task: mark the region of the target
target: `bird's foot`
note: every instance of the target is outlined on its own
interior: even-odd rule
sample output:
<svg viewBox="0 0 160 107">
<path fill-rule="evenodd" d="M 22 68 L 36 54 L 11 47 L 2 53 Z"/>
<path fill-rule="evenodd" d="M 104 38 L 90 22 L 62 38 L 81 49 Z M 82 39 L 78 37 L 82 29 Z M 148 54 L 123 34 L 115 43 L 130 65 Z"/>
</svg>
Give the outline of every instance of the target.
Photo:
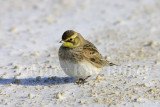
<svg viewBox="0 0 160 107">
<path fill-rule="evenodd" d="M 80 79 L 75 82 L 75 83 L 79 85 L 82 84 L 86 83 L 87 81 L 84 79 L 80 78 Z"/>
<path fill-rule="evenodd" d="M 80 78 L 80 79 L 75 81 L 75 83 L 79 85 L 82 84 L 86 83 L 87 81 L 86 80 L 91 76 L 89 76 L 84 79 Z"/>
</svg>

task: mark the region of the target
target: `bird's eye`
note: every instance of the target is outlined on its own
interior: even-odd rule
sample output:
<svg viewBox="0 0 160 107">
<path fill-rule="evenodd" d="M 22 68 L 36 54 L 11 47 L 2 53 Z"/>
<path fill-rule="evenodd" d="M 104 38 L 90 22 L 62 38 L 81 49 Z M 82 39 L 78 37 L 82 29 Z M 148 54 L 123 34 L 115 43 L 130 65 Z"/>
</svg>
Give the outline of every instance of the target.
<svg viewBox="0 0 160 107">
<path fill-rule="evenodd" d="M 71 37 L 70 41 L 74 40 L 72 39 Z"/>
</svg>

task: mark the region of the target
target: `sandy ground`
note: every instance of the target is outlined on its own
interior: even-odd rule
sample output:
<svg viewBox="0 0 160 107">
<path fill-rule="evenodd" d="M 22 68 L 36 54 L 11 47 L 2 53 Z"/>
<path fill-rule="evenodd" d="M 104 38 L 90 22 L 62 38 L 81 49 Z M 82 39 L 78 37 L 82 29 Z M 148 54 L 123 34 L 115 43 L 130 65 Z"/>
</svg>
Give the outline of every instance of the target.
<svg viewBox="0 0 160 107">
<path fill-rule="evenodd" d="M 0 8 L 0 106 L 6 106 L 10 107 L 19 106 L 33 106 L 37 107 L 42 106 L 46 107 L 61 106 L 109 106 L 144 107 L 160 107 L 160 25 L 160 0 L 87 0 L 83 1 L 79 0 L 5 0 L 0 0 L 1 7 Z M 109 60 L 120 65 L 115 67 L 105 67 L 103 71 L 96 80 L 92 80 L 83 85 L 74 85 L 74 79 L 66 76 L 60 67 L 57 53 L 60 45 L 58 42 L 65 30 L 72 29 L 82 34 L 87 39 L 94 43 L 102 54 Z"/>
</svg>

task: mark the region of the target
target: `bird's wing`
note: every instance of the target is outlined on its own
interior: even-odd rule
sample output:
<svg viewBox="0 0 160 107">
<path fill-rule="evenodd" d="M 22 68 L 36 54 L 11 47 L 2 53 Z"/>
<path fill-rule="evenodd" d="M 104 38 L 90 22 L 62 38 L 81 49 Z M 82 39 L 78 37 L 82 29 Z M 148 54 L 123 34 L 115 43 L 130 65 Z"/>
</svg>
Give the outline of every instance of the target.
<svg viewBox="0 0 160 107">
<path fill-rule="evenodd" d="M 97 48 L 91 43 L 92 42 L 86 41 L 86 43 L 83 47 L 83 53 L 82 53 L 86 60 L 88 61 L 97 67 L 100 68 L 107 65 L 110 66 L 114 65 L 115 64 L 111 63 L 104 58 L 98 51 Z"/>
</svg>

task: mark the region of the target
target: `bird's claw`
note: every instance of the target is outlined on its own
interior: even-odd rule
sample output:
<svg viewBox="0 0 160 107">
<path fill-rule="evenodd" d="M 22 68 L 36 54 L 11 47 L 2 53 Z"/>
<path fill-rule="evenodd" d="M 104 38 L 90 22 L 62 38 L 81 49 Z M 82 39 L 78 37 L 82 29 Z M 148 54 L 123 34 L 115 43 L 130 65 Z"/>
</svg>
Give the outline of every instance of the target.
<svg viewBox="0 0 160 107">
<path fill-rule="evenodd" d="M 75 83 L 79 85 L 82 84 L 86 83 L 87 81 L 84 79 L 80 78 L 80 79 L 75 81 Z"/>
</svg>

